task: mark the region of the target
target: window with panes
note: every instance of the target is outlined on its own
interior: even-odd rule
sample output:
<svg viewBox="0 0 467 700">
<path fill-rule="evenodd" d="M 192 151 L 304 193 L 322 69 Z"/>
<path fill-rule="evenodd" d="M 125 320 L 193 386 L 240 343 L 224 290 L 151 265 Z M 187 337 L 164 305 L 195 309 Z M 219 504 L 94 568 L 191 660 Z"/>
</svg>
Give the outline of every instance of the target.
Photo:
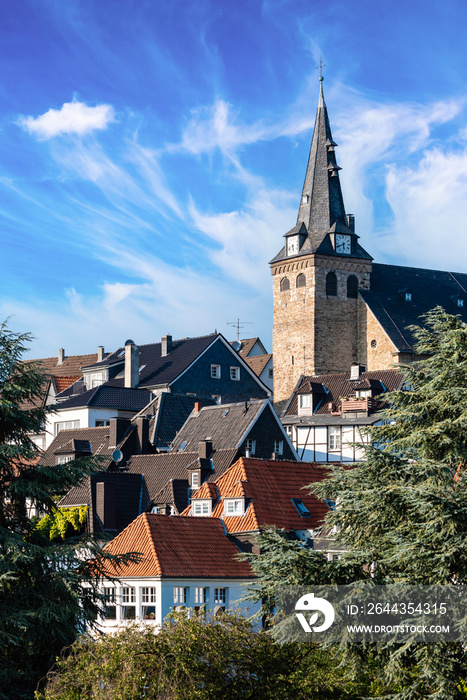
<svg viewBox="0 0 467 700">
<path fill-rule="evenodd" d="M 136 601 L 135 588 L 126 586 L 121 589 L 122 611 L 122 619 L 128 620 L 129 619 L 135 619 L 136 615 L 136 607 L 135 605 Z"/>
<path fill-rule="evenodd" d="M 156 595 L 156 587 L 142 587 L 141 590 L 142 617 L 144 619 L 155 619 L 156 609 L 155 611 Z"/>
</svg>

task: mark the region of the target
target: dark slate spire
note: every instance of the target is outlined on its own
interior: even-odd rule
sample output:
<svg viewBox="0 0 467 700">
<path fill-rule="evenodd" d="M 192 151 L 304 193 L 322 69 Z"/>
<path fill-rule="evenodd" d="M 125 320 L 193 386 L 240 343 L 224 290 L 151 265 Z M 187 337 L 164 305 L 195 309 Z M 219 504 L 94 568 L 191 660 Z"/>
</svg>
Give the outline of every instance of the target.
<svg viewBox="0 0 467 700">
<path fill-rule="evenodd" d="M 323 77 L 320 75 L 320 93 L 312 141 L 307 168 L 297 220 L 297 224 L 304 222 L 311 240 L 312 248 L 316 249 L 324 239 L 327 233 L 333 231 L 345 233 L 350 233 L 347 222 L 338 172 L 340 169 L 336 162 L 335 149 L 336 144 L 333 140 L 326 106 L 323 93 Z"/>
</svg>

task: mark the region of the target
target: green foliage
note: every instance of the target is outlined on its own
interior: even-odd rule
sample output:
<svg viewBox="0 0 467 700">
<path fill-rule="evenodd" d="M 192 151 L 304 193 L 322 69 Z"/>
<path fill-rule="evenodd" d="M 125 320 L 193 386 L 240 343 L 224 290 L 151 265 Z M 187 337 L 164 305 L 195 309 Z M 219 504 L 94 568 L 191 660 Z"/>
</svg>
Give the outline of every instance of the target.
<svg viewBox="0 0 467 700">
<path fill-rule="evenodd" d="M 36 530 L 46 535 L 52 540 L 58 538 L 64 540 L 70 528 L 76 533 L 81 532 L 87 520 L 88 510 L 88 506 L 77 506 L 68 508 L 56 508 L 43 517 L 36 525 Z"/>
<path fill-rule="evenodd" d="M 38 679 L 44 675 L 63 646 L 71 643 L 84 623 L 95 615 L 100 601 L 94 575 L 103 571 L 103 556 L 93 559 L 93 572 L 86 564 L 86 559 L 101 553 L 98 544 L 88 537 L 68 539 L 64 542 L 53 542 L 35 527 L 36 521 L 28 518 L 28 505 L 33 504 L 46 515 L 56 513 L 55 499 L 95 471 L 98 465 L 93 459 L 77 460 L 52 467 L 37 465 L 39 451 L 29 436 L 42 431 L 47 409 L 43 408 L 43 391 L 47 381 L 38 366 L 20 361 L 30 339 L 29 334 L 14 334 L 3 323 L 0 327 L 0 698 L 11 700 L 31 698 Z"/>
<path fill-rule="evenodd" d="M 254 700 L 327 699 L 356 698 L 366 690 L 364 683 L 350 683 L 344 679 L 342 671 L 335 669 L 327 654 L 310 645 L 297 644 L 277 645 L 268 634 L 254 632 L 250 623 L 242 617 L 227 613 L 222 618 L 209 622 L 198 616 L 187 618 L 186 613 L 175 613 L 157 635 L 150 626 L 131 627 L 114 636 L 108 635 L 99 640 L 81 639 L 66 652 L 49 674 L 47 686 L 40 700 L 84 700 L 91 697 L 100 700 L 135 700 L 143 697 L 149 700 L 223 700 L 247 698 Z"/>
<path fill-rule="evenodd" d="M 338 529 L 337 539 L 348 552 L 338 562 L 328 562 L 303 547 L 276 534 L 264 534 L 259 542 L 264 554 L 251 560 L 261 577 L 261 593 L 272 598 L 275 585 L 283 583 L 344 583 L 361 580 L 370 585 L 396 582 L 414 585 L 443 584 L 466 585 L 467 578 L 467 421 L 467 326 L 438 307 L 425 316 L 426 327 L 412 329 L 418 339 L 417 353 L 424 358 L 415 364 L 401 367 L 407 389 L 394 392 L 389 396 L 390 407 L 385 413 L 386 424 L 371 430 L 371 442 L 365 449 L 365 460 L 351 468 L 332 467 L 330 478 L 309 488 L 320 497 L 337 501 L 338 507 L 328 515 L 326 527 Z M 379 659 L 375 674 L 382 684 L 395 689 L 392 696 L 409 700 L 417 698 L 447 699 L 465 697 L 463 683 L 467 670 L 467 661 L 464 648 L 455 644 L 422 645 L 405 638 L 404 644 L 378 645 L 365 648 L 348 647 L 344 657 L 357 668 L 372 658 Z"/>
</svg>

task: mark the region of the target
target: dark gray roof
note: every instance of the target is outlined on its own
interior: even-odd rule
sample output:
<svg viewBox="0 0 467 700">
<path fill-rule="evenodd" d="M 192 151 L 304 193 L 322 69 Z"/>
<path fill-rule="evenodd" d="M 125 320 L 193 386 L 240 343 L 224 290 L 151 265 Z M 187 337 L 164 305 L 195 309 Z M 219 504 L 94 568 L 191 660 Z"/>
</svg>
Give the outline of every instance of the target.
<svg viewBox="0 0 467 700">
<path fill-rule="evenodd" d="M 169 483 L 173 479 L 186 483 L 186 489 L 189 485 L 188 481 L 189 475 L 188 468 L 199 464 L 198 459 L 198 452 L 188 452 L 166 453 L 147 455 L 133 455 L 124 466 L 129 472 L 144 475 L 144 486 L 142 498 L 142 511 L 145 511 L 154 500 Z M 236 461 L 240 455 L 237 449 L 216 450 L 212 453 L 211 458 L 214 469 L 207 477 L 208 482 L 218 477 Z"/>
<path fill-rule="evenodd" d="M 139 375 L 139 387 L 166 386 L 172 382 L 196 360 L 198 356 L 212 344 L 217 338 L 221 337 L 220 334 L 210 334 L 205 336 L 172 340 L 172 350 L 165 356 L 161 356 L 161 343 L 148 344 L 139 346 L 139 364 L 141 369 Z M 116 352 L 109 355 L 101 365 L 114 364 L 121 361 L 123 372 L 124 358 L 124 347 L 120 347 Z M 106 385 L 123 386 L 124 381 L 123 376 L 109 381 Z M 97 368 L 99 364 L 92 366 Z"/>
<path fill-rule="evenodd" d="M 188 494 L 189 484 L 188 479 L 175 479 L 171 478 L 164 488 L 151 500 L 154 505 L 160 505 L 169 504 L 174 506 L 178 515 L 188 506 L 189 502 Z"/>
<path fill-rule="evenodd" d="M 174 394 L 167 392 L 163 392 L 158 396 L 135 417 L 136 418 L 140 415 L 151 415 L 150 432 L 149 438 L 151 443 L 159 450 L 168 449 L 175 437 L 177 433 L 183 425 L 194 408 L 195 402 L 205 406 L 216 405 L 215 399 L 209 398 L 204 398 L 193 396 Z"/>
<path fill-rule="evenodd" d="M 91 389 L 59 403 L 59 410 L 64 409 L 91 406 L 95 408 L 109 408 L 132 411 L 140 411 L 151 401 L 151 392 L 145 390 L 111 386 L 107 384 Z"/>
<path fill-rule="evenodd" d="M 268 402 L 266 398 L 265 400 L 227 404 L 204 407 L 197 413 L 193 412 L 177 434 L 173 442 L 171 450 L 176 452 L 186 443 L 184 449 L 188 451 L 196 450 L 200 441 L 207 439 L 212 441 L 214 448 L 218 450 L 237 448 L 245 434 L 252 426 Z"/>
<path fill-rule="evenodd" d="M 56 463 L 56 455 L 63 454 L 72 454 L 78 452 L 87 452 L 89 455 L 89 446 L 93 455 L 107 456 L 110 458 L 115 447 L 109 448 L 110 426 L 105 427 L 81 428 L 60 431 L 51 444 L 41 457 L 39 464 L 46 466 L 54 466 Z M 105 462 L 106 467 L 111 460 L 109 458 L 109 462 Z"/>
<path fill-rule="evenodd" d="M 358 238 L 348 226 L 338 171 L 341 169 L 337 164 L 334 150 L 337 145 L 333 140 L 323 92 L 323 83 L 321 79 L 319 100 L 309 156 L 296 225 L 296 226 L 284 236 L 305 234 L 306 238 L 297 256 L 316 253 L 335 256 L 336 252 L 331 242 L 330 233 L 345 233 L 351 235 L 353 239 L 352 257 L 372 260 L 371 256 L 358 243 Z M 286 257 L 285 246 L 271 262 L 279 261 Z"/>
<path fill-rule="evenodd" d="M 102 525 L 96 515 L 96 483 L 101 482 L 107 483 L 111 482 L 115 484 L 116 498 L 116 531 L 120 532 L 141 513 L 140 508 L 143 483 L 143 477 L 139 474 L 115 472 L 100 472 L 89 477 L 80 485 L 70 490 L 59 503 L 59 507 L 68 507 L 82 505 L 88 505 L 90 509 L 88 519 L 88 530 L 94 534 L 98 534 L 103 531 Z"/>
<path fill-rule="evenodd" d="M 402 352 L 413 352 L 415 342 L 412 334 L 407 329 L 408 325 L 423 325 L 420 316 L 438 305 L 443 306 L 448 313 L 457 314 L 467 323 L 467 274 L 374 263 L 370 283 L 370 290 L 358 290 L 362 297 L 397 349 Z M 464 307 L 457 307 L 457 296 L 463 300 Z M 411 301 L 405 301 L 405 291 L 411 293 Z"/>
</svg>

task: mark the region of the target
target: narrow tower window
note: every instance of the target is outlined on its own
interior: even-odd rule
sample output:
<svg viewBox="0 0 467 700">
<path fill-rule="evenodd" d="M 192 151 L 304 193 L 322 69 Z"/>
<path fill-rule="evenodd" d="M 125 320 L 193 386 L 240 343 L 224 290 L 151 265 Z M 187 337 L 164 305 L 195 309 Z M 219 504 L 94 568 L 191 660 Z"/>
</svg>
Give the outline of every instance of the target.
<svg viewBox="0 0 467 700">
<path fill-rule="evenodd" d="M 354 275 L 350 275 L 347 279 L 347 298 L 357 298 L 358 294 L 358 278 Z"/>
<path fill-rule="evenodd" d="M 332 271 L 327 274 L 326 279 L 326 296 L 337 296 L 337 275 Z"/>
<path fill-rule="evenodd" d="M 290 283 L 288 278 L 282 278 L 280 282 L 280 290 L 283 291 L 288 291 L 290 288 Z"/>
<path fill-rule="evenodd" d="M 301 273 L 301 274 L 298 275 L 296 279 L 296 286 L 297 288 L 306 286 L 306 279 L 305 275 Z"/>
</svg>

